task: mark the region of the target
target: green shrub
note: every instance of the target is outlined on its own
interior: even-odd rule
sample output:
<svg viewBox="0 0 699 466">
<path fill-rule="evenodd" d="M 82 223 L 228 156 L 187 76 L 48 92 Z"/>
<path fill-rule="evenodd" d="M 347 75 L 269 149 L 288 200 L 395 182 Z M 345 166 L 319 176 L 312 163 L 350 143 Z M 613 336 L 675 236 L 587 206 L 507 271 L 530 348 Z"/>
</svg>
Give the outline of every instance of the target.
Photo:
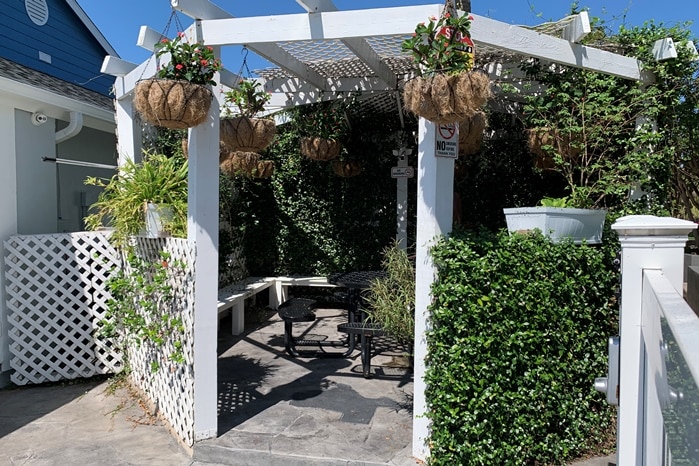
<svg viewBox="0 0 699 466">
<path fill-rule="evenodd" d="M 593 388 L 594 378 L 607 373 L 607 338 L 618 332 L 614 291 L 618 278 L 612 266 L 613 254 L 610 247 L 576 246 L 569 242 L 554 244 L 539 234 L 509 236 L 505 231 L 498 233 L 462 233 L 439 242 L 432 252 L 438 268 L 438 280 L 433 284 L 430 329 L 427 334 L 428 356 L 426 373 L 428 416 L 431 421 L 430 445 L 432 465 L 558 464 L 599 448 L 614 435 L 613 410 Z"/>
</svg>

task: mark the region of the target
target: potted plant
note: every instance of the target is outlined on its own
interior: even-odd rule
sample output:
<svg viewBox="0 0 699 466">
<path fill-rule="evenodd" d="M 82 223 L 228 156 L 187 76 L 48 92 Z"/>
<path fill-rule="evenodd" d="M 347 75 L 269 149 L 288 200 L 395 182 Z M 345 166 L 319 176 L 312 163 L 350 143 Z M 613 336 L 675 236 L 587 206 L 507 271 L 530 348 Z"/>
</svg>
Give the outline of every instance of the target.
<svg viewBox="0 0 699 466">
<path fill-rule="evenodd" d="M 186 236 L 188 164 L 185 160 L 158 154 L 145 153 L 143 161 L 139 163 L 129 161 L 109 180 L 89 176 L 84 183 L 104 188 L 97 200 L 91 207 L 92 212 L 85 219 L 86 228 L 93 230 L 108 227 L 115 229 L 112 238 L 117 245 L 123 245 L 129 236 L 144 234 L 151 237 L 169 235 L 182 237 Z M 149 233 L 146 230 L 148 220 L 161 230 Z M 169 212 L 164 218 L 154 219 L 153 213 Z"/>
<path fill-rule="evenodd" d="M 241 80 L 237 87 L 225 93 L 224 98 L 226 106 L 220 125 L 220 138 L 229 150 L 245 152 L 260 152 L 270 145 L 276 133 L 276 126 L 273 118 L 256 118 L 254 117 L 264 110 L 265 104 L 269 102 L 271 95 L 260 88 L 261 83 L 253 80 Z"/>
<path fill-rule="evenodd" d="M 345 111 L 347 105 L 343 102 L 333 102 L 327 101 L 310 106 L 303 111 L 298 120 L 302 123 L 302 133 L 306 135 L 300 139 L 301 153 L 312 160 L 327 161 L 337 158 L 342 150 L 342 140 L 349 134 L 349 126 Z"/>
<path fill-rule="evenodd" d="M 155 78 L 142 80 L 136 85 L 134 97 L 134 106 L 143 119 L 154 125 L 174 129 L 183 129 L 195 126 L 203 122 L 207 115 L 214 95 L 209 86 L 217 84 L 213 80 L 214 73 L 221 69 L 221 61 L 215 57 L 213 48 L 198 43 L 190 44 L 186 39 L 185 34 L 181 32 L 172 40 L 165 38 L 155 45 L 156 58 L 169 53 L 169 62 L 160 67 Z"/>
<path fill-rule="evenodd" d="M 547 198 L 541 199 L 541 205 L 533 207 L 509 208 L 503 209 L 506 219 L 508 231 L 519 233 L 526 233 L 537 229 L 554 242 L 559 242 L 569 238 L 576 244 L 598 244 L 602 242 L 603 230 L 607 211 L 603 209 L 589 209 L 569 207 L 567 198 Z"/>
<path fill-rule="evenodd" d="M 453 12 L 445 11 L 440 18 L 431 17 L 427 23 L 419 23 L 411 37 L 402 43 L 402 49 L 410 53 L 417 68 L 417 77 L 406 82 L 403 93 L 405 108 L 415 114 L 436 123 L 457 123 L 471 116 L 486 102 L 490 95 L 490 81 L 486 74 L 479 71 L 471 72 L 474 62 L 474 53 L 473 42 L 470 37 L 471 15 L 458 15 L 455 9 Z"/>
</svg>

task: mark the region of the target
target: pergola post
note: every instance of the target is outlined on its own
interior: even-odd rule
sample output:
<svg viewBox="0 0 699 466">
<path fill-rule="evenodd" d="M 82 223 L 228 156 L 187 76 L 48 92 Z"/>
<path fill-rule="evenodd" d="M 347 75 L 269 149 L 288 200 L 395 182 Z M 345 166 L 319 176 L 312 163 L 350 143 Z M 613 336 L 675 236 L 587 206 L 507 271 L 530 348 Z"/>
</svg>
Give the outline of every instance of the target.
<svg viewBox="0 0 699 466">
<path fill-rule="evenodd" d="M 189 170 L 188 175 L 188 240 L 192 247 L 195 259 L 194 274 L 194 330 L 194 441 L 215 437 L 217 433 L 217 331 L 218 321 L 216 316 L 218 280 L 219 176 L 219 118 L 221 93 L 214 89 L 214 98 L 206 121 L 189 130 L 188 143 Z"/>
<path fill-rule="evenodd" d="M 134 121 L 134 112 L 132 99 L 128 98 L 124 98 L 115 100 L 117 131 L 117 137 L 118 163 L 120 168 L 129 160 L 140 162 L 142 158 L 142 148 L 141 125 Z M 117 81 L 123 81 L 124 77 L 117 77 Z"/>
<path fill-rule="evenodd" d="M 453 204 L 453 181 L 454 159 L 436 156 L 436 125 L 420 117 L 419 124 L 418 164 L 417 175 L 417 223 L 415 321 L 414 366 L 413 444 L 413 456 L 423 460 L 429 455 L 429 449 L 427 444 L 429 421 L 426 416 L 427 410 L 425 391 L 426 387 L 424 379 L 427 350 L 425 335 L 428 325 L 428 307 L 431 303 L 431 286 L 435 279 L 436 270 L 428 250 L 440 236 L 450 234 L 452 226 Z"/>
</svg>

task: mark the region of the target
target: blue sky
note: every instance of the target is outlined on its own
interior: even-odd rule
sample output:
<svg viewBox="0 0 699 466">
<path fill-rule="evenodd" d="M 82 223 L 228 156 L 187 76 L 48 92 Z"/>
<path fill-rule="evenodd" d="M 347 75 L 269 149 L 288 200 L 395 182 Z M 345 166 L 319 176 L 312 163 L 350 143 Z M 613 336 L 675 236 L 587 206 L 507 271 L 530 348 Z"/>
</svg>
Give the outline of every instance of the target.
<svg viewBox="0 0 699 466">
<path fill-rule="evenodd" d="M 172 10 L 169 0 L 77 0 L 80 5 L 123 59 L 137 63 L 141 63 L 149 58 L 149 52 L 135 45 L 140 25 L 146 25 L 158 31 L 164 31 Z M 580 0 L 579 7 L 588 8 L 591 15 L 602 17 L 616 31 L 621 24 L 628 26 L 641 26 L 644 22 L 652 19 L 670 26 L 687 21 L 692 21 L 692 35 L 699 38 L 699 0 Z M 571 1 L 557 0 L 472 0 L 473 13 L 511 24 L 533 25 L 563 17 L 570 11 Z M 294 0 L 268 0 L 264 1 L 236 0 L 213 0 L 216 4 L 238 17 L 299 13 L 305 12 Z M 440 0 L 334 0 L 340 10 L 441 3 Z M 230 71 L 238 72 L 242 62 L 238 49 L 225 51 L 222 56 L 224 64 Z M 254 58 L 252 53 L 247 62 L 251 70 L 269 65 L 265 62 Z M 180 14 L 179 18 L 185 28 L 192 22 L 189 18 Z M 176 30 L 173 24 L 168 35 L 172 36 Z"/>
</svg>

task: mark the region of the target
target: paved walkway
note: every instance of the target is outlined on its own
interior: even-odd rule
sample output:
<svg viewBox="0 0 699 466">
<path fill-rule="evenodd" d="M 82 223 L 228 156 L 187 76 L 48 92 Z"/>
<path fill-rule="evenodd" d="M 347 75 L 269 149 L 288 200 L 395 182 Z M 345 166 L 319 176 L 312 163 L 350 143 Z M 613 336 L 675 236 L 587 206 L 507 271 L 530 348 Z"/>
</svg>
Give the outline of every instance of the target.
<svg viewBox="0 0 699 466">
<path fill-rule="evenodd" d="M 222 321 L 219 345 L 219 438 L 197 443 L 193 453 L 178 444 L 161 423 L 147 416 L 137 401 L 124 390 L 109 394 L 106 380 L 0 390 L 0 464 L 33 466 L 72 465 L 138 465 L 197 466 L 226 464 L 272 466 L 345 465 L 379 465 L 412 466 L 420 463 L 411 456 L 412 426 L 412 377 L 400 363 L 401 349 L 389 340 L 379 341 L 383 355 L 373 358 L 375 378 L 363 379 L 358 353 L 347 359 L 290 358 L 283 351 L 282 324 L 276 317 L 239 338 L 226 335 L 227 325 Z M 331 312 L 315 324 L 308 324 L 305 332 L 307 338 L 322 338 L 336 323 Z M 606 466 L 615 459 L 610 457 L 582 461 L 575 466 Z"/>
</svg>

